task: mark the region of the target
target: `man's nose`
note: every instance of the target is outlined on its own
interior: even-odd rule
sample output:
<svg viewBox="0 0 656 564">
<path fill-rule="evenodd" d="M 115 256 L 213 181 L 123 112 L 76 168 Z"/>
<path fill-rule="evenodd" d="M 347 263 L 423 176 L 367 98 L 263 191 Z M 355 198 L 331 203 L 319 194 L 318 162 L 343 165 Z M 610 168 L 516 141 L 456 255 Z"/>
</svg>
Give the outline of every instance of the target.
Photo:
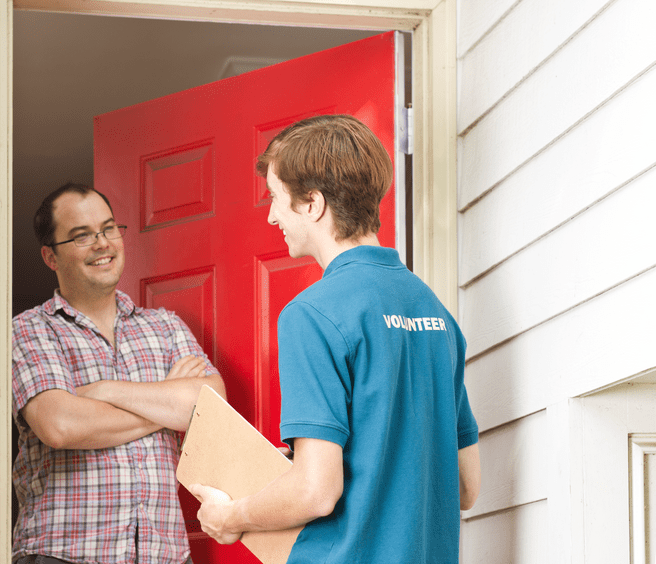
<svg viewBox="0 0 656 564">
<path fill-rule="evenodd" d="M 104 233 L 105 232 L 98 232 L 95 236 L 95 240 L 93 244 L 93 247 L 103 248 L 109 246 L 109 241 L 106 237 Z"/>
<path fill-rule="evenodd" d="M 269 211 L 268 217 L 267 220 L 269 224 L 274 225 L 278 222 L 277 221 L 275 218 L 275 215 L 273 211 L 273 207 L 271 204 Z"/>
</svg>

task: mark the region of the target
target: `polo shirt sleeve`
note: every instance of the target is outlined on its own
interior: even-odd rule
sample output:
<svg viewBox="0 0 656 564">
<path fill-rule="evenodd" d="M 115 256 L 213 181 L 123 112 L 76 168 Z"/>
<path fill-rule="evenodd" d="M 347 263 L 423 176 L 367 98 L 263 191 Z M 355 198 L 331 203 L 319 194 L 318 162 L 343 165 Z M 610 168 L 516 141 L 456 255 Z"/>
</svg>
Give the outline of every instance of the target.
<svg viewBox="0 0 656 564">
<path fill-rule="evenodd" d="M 464 380 L 464 372 L 466 343 L 464 337 L 459 332 L 457 342 L 457 361 L 455 371 L 455 395 L 457 415 L 457 420 L 458 450 L 472 445 L 478 443 L 478 427 L 469 402 Z"/>
<path fill-rule="evenodd" d="M 292 302 L 282 312 L 278 321 L 279 366 L 281 393 L 281 440 L 293 446 L 293 438 L 312 438 L 330 441 L 344 447 L 349 436 L 348 406 L 351 396 L 351 381 L 349 367 L 349 348 L 342 334 L 333 323 L 309 304 L 302 302 Z"/>
<path fill-rule="evenodd" d="M 50 325 L 38 314 L 29 311 L 29 315 L 19 315 L 13 320 L 12 335 L 12 372 L 13 414 L 16 419 L 19 412 L 31 398 L 44 391 L 51 389 L 62 389 L 72 394 L 76 393 L 72 378 L 57 335 Z"/>
</svg>

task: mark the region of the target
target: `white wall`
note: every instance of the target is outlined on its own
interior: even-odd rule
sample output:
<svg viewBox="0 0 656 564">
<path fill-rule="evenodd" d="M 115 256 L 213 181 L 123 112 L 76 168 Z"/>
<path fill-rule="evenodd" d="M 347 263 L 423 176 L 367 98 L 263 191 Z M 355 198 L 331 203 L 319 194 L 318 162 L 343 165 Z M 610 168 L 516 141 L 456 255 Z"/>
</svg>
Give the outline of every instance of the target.
<svg viewBox="0 0 656 564">
<path fill-rule="evenodd" d="M 568 400 L 648 372 L 656 366 L 656 105 L 656 4 L 651 0 L 499 0 L 494 2 L 458 1 L 458 106 L 459 318 L 468 341 L 467 386 L 480 427 L 484 477 L 480 500 L 463 522 L 463 563 L 622 562 L 629 560 L 599 559 L 591 547 L 580 543 L 585 511 L 577 497 L 590 463 L 579 429 L 580 407 Z M 628 556 L 628 544 L 617 541 L 623 550 Z"/>
</svg>

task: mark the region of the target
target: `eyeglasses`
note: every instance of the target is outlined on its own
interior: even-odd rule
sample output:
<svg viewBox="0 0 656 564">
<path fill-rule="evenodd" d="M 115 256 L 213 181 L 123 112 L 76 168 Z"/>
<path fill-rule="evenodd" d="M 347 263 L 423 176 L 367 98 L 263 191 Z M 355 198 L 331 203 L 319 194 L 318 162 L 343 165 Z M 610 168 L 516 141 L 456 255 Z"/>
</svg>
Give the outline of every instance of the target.
<svg viewBox="0 0 656 564">
<path fill-rule="evenodd" d="M 48 246 L 52 247 L 71 242 L 74 242 L 76 246 L 81 247 L 92 246 L 97 240 L 99 235 L 101 234 L 108 240 L 122 238 L 128 226 L 122 225 L 110 225 L 101 232 L 93 233 L 84 232 L 77 235 L 71 239 L 57 243 L 54 243 Z"/>
</svg>

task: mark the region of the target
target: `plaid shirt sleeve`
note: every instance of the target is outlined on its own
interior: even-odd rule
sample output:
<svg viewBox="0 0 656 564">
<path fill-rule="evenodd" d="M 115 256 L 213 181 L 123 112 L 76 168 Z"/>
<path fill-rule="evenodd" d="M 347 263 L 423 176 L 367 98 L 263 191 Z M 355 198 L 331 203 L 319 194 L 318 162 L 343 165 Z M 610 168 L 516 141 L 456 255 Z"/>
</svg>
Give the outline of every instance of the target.
<svg viewBox="0 0 656 564">
<path fill-rule="evenodd" d="M 219 374 L 219 371 L 215 368 L 207 355 L 203 350 L 189 328 L 179 316 L 172 312 L 164 309 L 160 309 L 157 311 L 168 318 L 169 326 L 171 331 L 172 357 L 171 368 L 177 361 L 186 356 L 192 355 L 204 358 L 207 365 L 206 374 Z"/>
<path fill-rule="evenodd" d="M 12 384 L 14 400 L 13 409 L 15 417 L 31 398 L 46 390 L 53 389 L 61 389 L 75 394 L 75 387 L 60 342 L 55 332 L 44 317 L 32 311 L 24 315 L 16 317 L 13 321 L 12 343 L 13 347 L 12 356 Z"/>
</svg>

